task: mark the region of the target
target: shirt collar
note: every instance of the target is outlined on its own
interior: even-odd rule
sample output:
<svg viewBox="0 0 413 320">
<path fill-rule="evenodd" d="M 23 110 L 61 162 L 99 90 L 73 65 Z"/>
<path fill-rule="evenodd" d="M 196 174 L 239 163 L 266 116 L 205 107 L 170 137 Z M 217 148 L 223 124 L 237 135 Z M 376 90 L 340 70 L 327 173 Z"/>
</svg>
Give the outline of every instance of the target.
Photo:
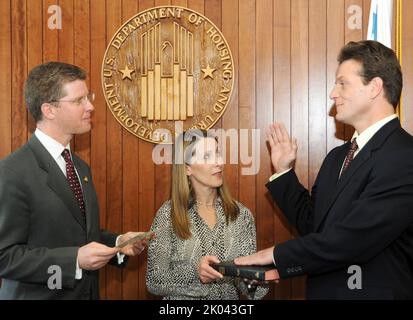
<svg viewBox="0 0 413 320">
<path fill-rule="evenodd" d="M 379 130 L 386 124 L 392 120 L 398 117 L 398 115 L 397 114 L 393 114 L 377 122 L 370 126 L 366 129 L 360 134 L 359 134 L 355 131 L 351 140 L 356 139 L 358 147 L 358 151 L 360 151 Z"/>
<path fill-rule="evenodd" d="M 66 146 L 61 145 L 60 143 L 43 132 L 38 128 L 37 127 L 34 133 L 39 140 L 46 149 L 55 160 L 61 155 L 64 149 L 69 149 L 70 152 L 70 143 Z"/>
</svg>

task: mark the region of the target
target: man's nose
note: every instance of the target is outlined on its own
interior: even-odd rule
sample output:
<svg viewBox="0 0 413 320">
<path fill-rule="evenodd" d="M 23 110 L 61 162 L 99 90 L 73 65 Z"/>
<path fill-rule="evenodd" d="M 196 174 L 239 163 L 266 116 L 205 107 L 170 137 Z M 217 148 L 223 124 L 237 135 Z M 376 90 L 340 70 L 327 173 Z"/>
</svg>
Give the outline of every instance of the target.
<svg viewBox="0 0 413 320">
<path fill-rule="evenodd" d="M 88 100 L 87 99 L 86 110 L 87 111 L 91 112 L 95 110 L 95 108 L 92 102 Z"/>
<path fill-rule="evenodd" d="M 329 95 L 330 99 L 333 100 L 336 98 L 337 98 L 337 93 L 336 86 L 334 86 Z"/>
</svg>

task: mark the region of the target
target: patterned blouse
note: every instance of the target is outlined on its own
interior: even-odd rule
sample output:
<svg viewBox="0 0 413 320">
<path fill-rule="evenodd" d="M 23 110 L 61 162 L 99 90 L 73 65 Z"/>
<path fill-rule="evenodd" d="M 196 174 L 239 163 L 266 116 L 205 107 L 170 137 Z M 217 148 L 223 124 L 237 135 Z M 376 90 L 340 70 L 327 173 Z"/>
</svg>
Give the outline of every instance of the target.
<svg viewBox="0 0 413 320">
<path fill-rule="evenodd" d="M 221 261 L 232 260 L 237 257 L 251 254 L 256 252 L 256 232 L 252 214 L 246 207 L 237 202 L 240 212 L 236 220 L 231 222 L 227 226 L 222 201 L 219 197 L 215 206 L 217 217 L 216 225 L 211 230 L 198 214 L 196 205 L 192 205 L 189 210 L 190 229 L 192 236 L 188 239 L 184 240 L 178 237 L 173 231 L 171 219 L 171 200 L 166 201 L 158 211 L 153 222 L 151 230 L 156 232 L 156 238 L 150 241 L 148 252 L 148 265 L 146 279 L 147 289 L 154 294 L 164 296 L 164 299 L 239 299 L 239 293 L 243 293 L 250 299 L 262 299 L 268 291 L 268 286 L 259 286 L 255 289 L 248 291 L 244 282 L 232 277 L 225 277 L 206 284 L 201 283 L 198 274 L 198 264 L 202 256 L 215 255 Z"/>
</svg>

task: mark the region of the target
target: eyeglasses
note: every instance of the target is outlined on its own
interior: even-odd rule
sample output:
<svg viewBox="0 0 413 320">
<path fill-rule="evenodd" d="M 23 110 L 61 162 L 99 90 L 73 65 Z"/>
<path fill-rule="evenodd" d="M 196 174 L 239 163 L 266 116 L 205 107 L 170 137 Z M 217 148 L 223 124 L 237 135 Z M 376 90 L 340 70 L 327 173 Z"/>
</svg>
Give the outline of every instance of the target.
<svg viewBox="0 0 413 320">
<path fill-rule="evenodd" d="M 82 105 L 86 104 L 87 101 L 91 103 L 95 100 L 95 95 L 94 93 L 90 93 L 87 95 L 76 99 L 70 100 L 53 100 L 49 102 L 67 102 L 72 103 L 76 105 Z"/>
</svg>

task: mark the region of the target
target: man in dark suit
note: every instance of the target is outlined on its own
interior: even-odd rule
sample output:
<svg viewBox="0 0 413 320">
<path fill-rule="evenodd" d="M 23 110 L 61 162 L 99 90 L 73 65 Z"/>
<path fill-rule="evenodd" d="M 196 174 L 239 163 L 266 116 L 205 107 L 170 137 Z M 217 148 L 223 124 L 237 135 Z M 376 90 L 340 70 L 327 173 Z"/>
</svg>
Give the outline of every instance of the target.
<svg viewBox="0 0 413 320">
<path fill-rule="evenodd" d="M 98 201 L 92 180 L 90 169 L 86 163 L 70 151 L 70 142 L 74 135 L 88 132 L 91 128 L 91 117 L 94 110 L 92 103 L 94 95 L 89 92 L 85 81 L 86 73 L 78 67 L 64 63 L 50 62 L 36 67 L 31 71 L 25 84 L 25 97 L 28 109 L 36 121 L 37 127 L 29 142 L 0 162 L 0 277 L 2 281 L 0 291 L 0 299 L 99 299 L 98 270 L 109 262 L 119 266 L 125 264 L 124 255 L 135 255 L 141 252 L 146 244 L 146 240 L 125 246 L 121 249 L 115 247 L 116 242 L 121 243 L 133 237 L 135 233 L 129 232 L 120 236 L 100 229 Z"/>
<path fill-rule="evenodd" d="M 239 264 L 275 264 L 281 279 L 307 274 L 307 298 L 312 299 L 413 299 L 413 138 L 401 127 L 394 110 L 399 102 L 402 86 L 402 73 L 396 57 L 392 50 L 375 41 L 361 41 L 348 43 L 340 52 L 335 86 L 330 95 L 337 109 L 336 120 L 355 127 L 355 132 L 352 141 L 334 149 L 328 154 L 322 165 L 310 194 L 299 182 L 293 168 L 297 152 L 297 141 L 290 138 L 284 126 L 280 124 L 273 124 L 267 134 L 271 149 L 271 160 L 276 172 L 271 178 L 267 186 L 272 196 L 291 224 L 295 226 L 299 234 L 297 238 L 260 251 L 253 255 L 236 259 Z"/>
</svg>

